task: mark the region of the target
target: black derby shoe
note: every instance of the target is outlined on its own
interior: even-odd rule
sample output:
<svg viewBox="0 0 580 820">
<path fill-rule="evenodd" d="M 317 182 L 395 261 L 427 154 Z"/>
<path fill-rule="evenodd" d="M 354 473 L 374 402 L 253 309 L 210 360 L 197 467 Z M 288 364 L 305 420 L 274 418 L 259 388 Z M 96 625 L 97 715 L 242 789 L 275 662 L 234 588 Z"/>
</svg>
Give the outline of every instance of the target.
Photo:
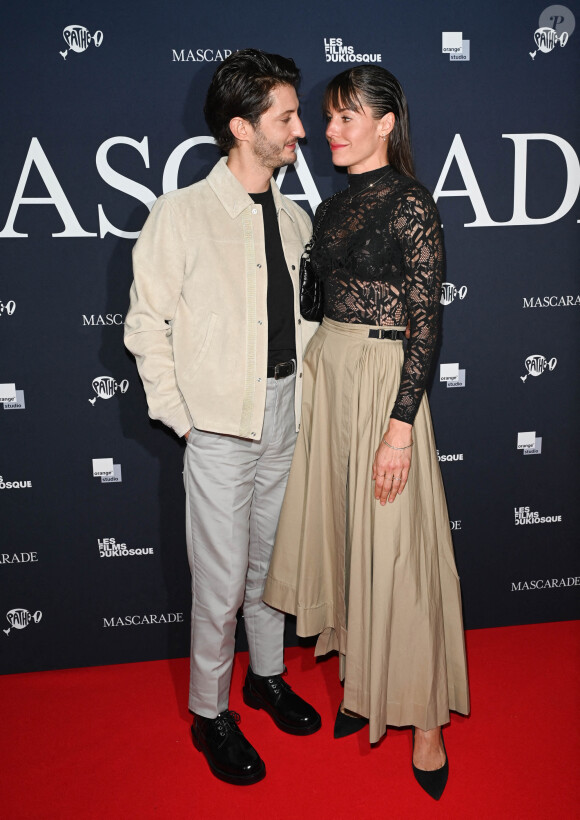
<svg viewBox="0 0 580 820">
<path fill-rule="evenodd" d="M 321 718 L 314 708 L 296 694 L 280 675 L 270 676 L 257 676 L 249 666 L 243 689 L 243 698 L 245 703 L 253 709 L 263 709 L 271 716 L 278 728 L 287 733 L 298 735 L 309 735 L 319 730 L 321 726 Z"/>
<path fill-rule="evenodd" d="M 191 728 L 193 742 L 196 748 L 204 754 L 212 772 L 219 779 L 234 785 L 250 785 L 263 779 L 266 773 L 265 765 L 255 749 L 244 736 L 238 726 L 240 715 L 227 709 L 213 719 L 195 715 L 195 721 Z"/>
</svg>

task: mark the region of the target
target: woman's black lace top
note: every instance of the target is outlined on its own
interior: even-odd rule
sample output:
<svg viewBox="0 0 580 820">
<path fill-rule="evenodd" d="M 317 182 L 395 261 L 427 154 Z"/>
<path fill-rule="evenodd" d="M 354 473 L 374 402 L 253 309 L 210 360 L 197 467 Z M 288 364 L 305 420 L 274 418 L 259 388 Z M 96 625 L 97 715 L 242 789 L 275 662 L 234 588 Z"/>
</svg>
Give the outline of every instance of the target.
<svg viewBox="0 0 580 820">
<path fill-rule="evenodd" d="M 389 165 L 369 172 L 349 176 L 349 187 L 327 200 L 318 208 L 314 225 L 315 240 L 309 256 L 314 270 L 324 284 L 324 314 L 334 321 L 381 326 L 406 326 L 409 319 L 411 334 L 405 352 L 400 387 L 391 417 L 412 424 L 426 385 L 438 334 L 440 293 L 444 272 L 444 246 L 438 211 L 430 193 L 416 181 L 397 172 Z"/>
</svg>

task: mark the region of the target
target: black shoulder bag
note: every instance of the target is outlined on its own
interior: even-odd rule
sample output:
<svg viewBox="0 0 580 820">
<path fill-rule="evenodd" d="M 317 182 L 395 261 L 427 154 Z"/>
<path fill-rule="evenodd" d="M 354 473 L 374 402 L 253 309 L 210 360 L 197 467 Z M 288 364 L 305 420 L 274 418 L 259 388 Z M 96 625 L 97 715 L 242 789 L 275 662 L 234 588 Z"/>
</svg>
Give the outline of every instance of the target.
<svg viewBox="0 0 580 820">
<path fill-rule="evenodd" d="M 316 233 L 314 231 L 310 240 L 306 245 L 300 262 L 299 279 L 300 312 L 304 319 L 315 322 L 321 322 L 323 315 L 324 301 L 323 284 L 312 268 L 310 257 L 310 252 L 316 239 L 317 233 L 319 236 L 323 220 L 329 205 L 330 198 L 320 205 L 316 215 L 318 219 L 314 220 L 317 227 Z"/>
</svg>

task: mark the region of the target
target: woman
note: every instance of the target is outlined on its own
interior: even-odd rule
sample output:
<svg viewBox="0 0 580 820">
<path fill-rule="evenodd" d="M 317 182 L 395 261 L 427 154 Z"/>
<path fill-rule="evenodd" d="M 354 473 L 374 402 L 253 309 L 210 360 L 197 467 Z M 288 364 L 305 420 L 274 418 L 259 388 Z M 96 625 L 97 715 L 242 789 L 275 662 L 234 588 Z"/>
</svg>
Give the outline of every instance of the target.
<svg viewBox="0 0 580 820">
<path fill-rule="evenodd" d="M 387 70 L 369 64 L 347 70 L 333 79 L 325 91 L 326 133 L 335 166 L 348 167 L 348 188 L 327 200 L 317 211 L 310 263 L 324 285 L 324 319 L 305 355 L 302 421 L 264 597 L 268 604 L 297 615 L 298 635 L 320 634 L 315 654 L 338 650 L 345 695 L 335 723 L 335 737 L 350 734 L 369 720 L 370 743 L 378 742 L 389 725 L 413 727 L 413 770 L 420 785 L 437 800 L 447 781 L 448 764 L 440 726 L 449 721 L 449 708 L 467 715 L 469 702 L 459 584 L 453 554 L 447 510 L 425 389 L 437 339 L 440 292 L 444 269 L 444 249 L 438 212 L 429 192 L 414 179 L 406 100 L 398 81 Z M 408 321 L 411 336 L 403 352 L 402 337 Z"/>
</svg>

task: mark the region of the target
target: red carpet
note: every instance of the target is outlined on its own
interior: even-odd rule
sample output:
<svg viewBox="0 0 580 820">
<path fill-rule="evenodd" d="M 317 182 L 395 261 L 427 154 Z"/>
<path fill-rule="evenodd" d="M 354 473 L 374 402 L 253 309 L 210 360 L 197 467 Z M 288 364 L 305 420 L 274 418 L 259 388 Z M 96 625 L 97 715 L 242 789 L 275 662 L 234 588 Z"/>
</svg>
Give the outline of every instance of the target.
<svg viewBox="0 0 580 820">
<path fill-rule="evenodd" d="M 472 705 L 471 718 L 453 717 L 445 735 L 450 764 L 449 786 L 438 804 L 425 795 L 414 781 L 410 763 L 411 731 L 390 729 L 379 746 L 370 749 L 365 731 L 336 742 L 332 737 L 332 723 L 341 694 L 335 657 L 315 664 L 311 649 L 287 649 L 288 681 L 320 710 L 324 722 L 321 732 L 302 739 L 280 733 L 266 714 L 249 709 L 242 703 L 241 687 L 248 659 L 246 653 L 236 656 L 231 707 L 242 714 L 242 728 L 267 763 L 267 778 L 255 786 L 240 788 L 221 783 L 211 776 L 203 756 L 192 747 L 189 731 L 190 719 L 185 707 L 188 675 L 187 659 L 0 677 L 2 716 L 0 759 L 0 816 L 5 820 L 24 818 L 97 818 L 104 820 L 162 818 L 266 818 L 270 820 L 362 818 L 570 818 L 579 817 L 580 784 L 579 763 L 580 621 L 472 631 L 467 636 Z"/>
</svg>

